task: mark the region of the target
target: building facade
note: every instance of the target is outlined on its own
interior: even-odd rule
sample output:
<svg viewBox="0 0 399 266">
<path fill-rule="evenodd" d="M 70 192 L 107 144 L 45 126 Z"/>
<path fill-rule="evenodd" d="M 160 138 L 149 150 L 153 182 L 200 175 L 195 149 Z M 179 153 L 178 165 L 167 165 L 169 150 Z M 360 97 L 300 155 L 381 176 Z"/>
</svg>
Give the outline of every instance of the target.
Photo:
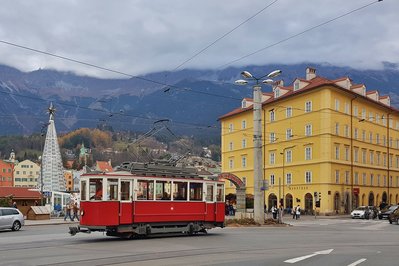
<svg viewBox="0 0 399 266">
<path fill-rule="evenodd" d="M 13 171 L 14 165 L 13 163 L 2 160 L 0 160 L 0 187 L 11 187 L 14 185 L 13 182 Z"/>
<path fill-rule="evenodd" d="M 37 186 L 38 179 L 40 175 L 40 166 L 33 162 L 29 160 L 25 160 L 15 165 L 14 170 L 14 186 L 17 187 L 25 187 L 36 188 Z"/>
<path fill-rule="evenodd" d="M 296 78 L 291 86 L 284 86 L 282 81 L 277 82 L 272 92 L 262 94 L 262 121 L 264 200 L 268 209 L 282 202 L 287 209 L 299 205 L 308 213 L 313 213 L 315 209 L 322 214 L 347 213 L 356 206 L 363 205 L 377 206 L 382 202 L 393 204 L 399 203 L 399 112 L 391 106 L 389 96 L 379 96 L 378 91 L 366 91 L 364 84 L 353 84 L 348 77 L 332 80 L 317 76 L 315 69 L 307 68 L 305 79 Z M 244 98 L 241 106 L 220 118 L 222 130 L 222 172 L 229 172 L 240 178 L 246 185 L 246 194 L 253 194 L 253 116 L 252 99 Z M 226 183 L 226 194 L 235 193 L 235 186 L 231 183 Z"/>
</svg>

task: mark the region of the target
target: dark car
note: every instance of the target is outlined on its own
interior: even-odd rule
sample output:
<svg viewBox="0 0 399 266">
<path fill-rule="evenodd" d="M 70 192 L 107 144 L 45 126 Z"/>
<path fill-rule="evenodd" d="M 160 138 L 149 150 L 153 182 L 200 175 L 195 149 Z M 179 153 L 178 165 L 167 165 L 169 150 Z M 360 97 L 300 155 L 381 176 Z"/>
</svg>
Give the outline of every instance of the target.
<svg viewBox="0 0 399 266">
<path fill-rule="evenodd" d="M 396 209 L 396 210 L 389 215 L 388 219 L 390 224 L 393 224 L 391 223 L 396 222 L 398 225 L 399 223 L 398 224 L 399 218 L 399 208 Z"/>
<path fill-rule="evenodd" d="M 380 219 L 388 219 L 389 215 L 395 211 L 395 210 L 399 208 L 399 205 L 394 205 L 390 206 L 380 211 L 379 210 L 378 217 Z"/>
</svg>

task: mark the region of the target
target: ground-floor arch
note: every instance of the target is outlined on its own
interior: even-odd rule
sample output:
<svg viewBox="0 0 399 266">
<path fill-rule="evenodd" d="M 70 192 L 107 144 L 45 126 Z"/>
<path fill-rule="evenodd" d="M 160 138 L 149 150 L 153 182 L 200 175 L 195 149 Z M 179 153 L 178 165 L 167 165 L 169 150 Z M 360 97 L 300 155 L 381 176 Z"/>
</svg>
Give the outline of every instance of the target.
<svg viewBox="0 0 399 266">
<path fill-rule="evenodd" d="M 383 203 L 387 203 L 388 201 L 388 197 L 386 192 L 384 191 L 382 195 L 382 201 Z M 377 199 L 377 204 L 379 202 Z"/>
<path fill-rule="evenodd" d="M 305 213 L 308 214 L 313 213 L 313 197 L 311 193 L 306 193 L 304 198 L 305 206 L 304 205 L 305 209 Z"/>
<path fill-rule="evenodd" d="M 277 201 L 278 203 L 277 197 L 274 193 L 270 193 L 272 194 L 269 194 L 268 199 L 268 207 L 267 205 L 269 212 L 273 206 L 277 206 Z"/>
<path fill-rule="evenodd" d="M 374 206 L 374 196 L 373 192 L 371 192 L 369 193 L 368 202 L 368 206 Z"/>
<path fill-rule="evenodd" d="M 340 196 L 339 192 L 335 192 L 334 197 L 334 211 L 337 215 L 339 213 L 340 207 Z"/>
<path fill-rule="evenodd" d="M 294 208 L 293 207 L 293 198 L 292 194 L 288 193 L 287 195 L 286 193 L 285 200 L 285 208 L 290 209 Z"/>
</svg>

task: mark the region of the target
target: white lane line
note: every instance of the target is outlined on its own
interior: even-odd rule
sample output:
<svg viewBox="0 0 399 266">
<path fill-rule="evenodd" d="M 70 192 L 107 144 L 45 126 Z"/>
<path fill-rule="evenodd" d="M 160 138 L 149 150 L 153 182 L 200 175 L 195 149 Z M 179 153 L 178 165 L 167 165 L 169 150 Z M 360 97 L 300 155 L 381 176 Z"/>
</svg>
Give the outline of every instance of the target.
<svg viewBox="0 0 399 266">
<path fill-rule="evenodd" d="M 295 258 L 290 259 L 283 261 L 286 263 L 295 263 L 312 257 L 318 255 L 325 255 L 330 254 L 333 250 L 334 249 L 330 249 L 326 250 L 320 251 L 315 252 L 312 254 L 307 255 Z"/>
<path fill-rule="evenodd" d="M 361 259 L 360 259 L 348 265 L 349 266 L 355 266 L 367 260 L 368 259 L 363 258 Z"/>
</svg>

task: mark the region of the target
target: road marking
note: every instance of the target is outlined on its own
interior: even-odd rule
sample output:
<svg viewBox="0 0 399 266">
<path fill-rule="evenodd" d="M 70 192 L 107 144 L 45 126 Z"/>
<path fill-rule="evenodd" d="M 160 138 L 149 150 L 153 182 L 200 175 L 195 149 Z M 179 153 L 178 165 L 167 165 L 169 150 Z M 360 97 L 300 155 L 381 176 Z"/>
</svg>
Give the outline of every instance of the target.
<svg viewBox="0 0 399 266">
<path fill-rule="evenodd" d="M 315 252 L 312 254 L 307 255 L 295 258 L 290 259 L 283 261 L 286 263 L 295 263 L 312 257 L 318 255 L 325 255 L 330 254 L 333 250 L 334 249 L 330 249 L 326 250 L 320 251 Z"/>
<path fill-rule="evenodd" d="M 352 263 L 347 266 L 355 266 L 367 260 L 368 259 L 363 258 L 361 259 L 359 259 L 359 260 Z"/>
</svg>

